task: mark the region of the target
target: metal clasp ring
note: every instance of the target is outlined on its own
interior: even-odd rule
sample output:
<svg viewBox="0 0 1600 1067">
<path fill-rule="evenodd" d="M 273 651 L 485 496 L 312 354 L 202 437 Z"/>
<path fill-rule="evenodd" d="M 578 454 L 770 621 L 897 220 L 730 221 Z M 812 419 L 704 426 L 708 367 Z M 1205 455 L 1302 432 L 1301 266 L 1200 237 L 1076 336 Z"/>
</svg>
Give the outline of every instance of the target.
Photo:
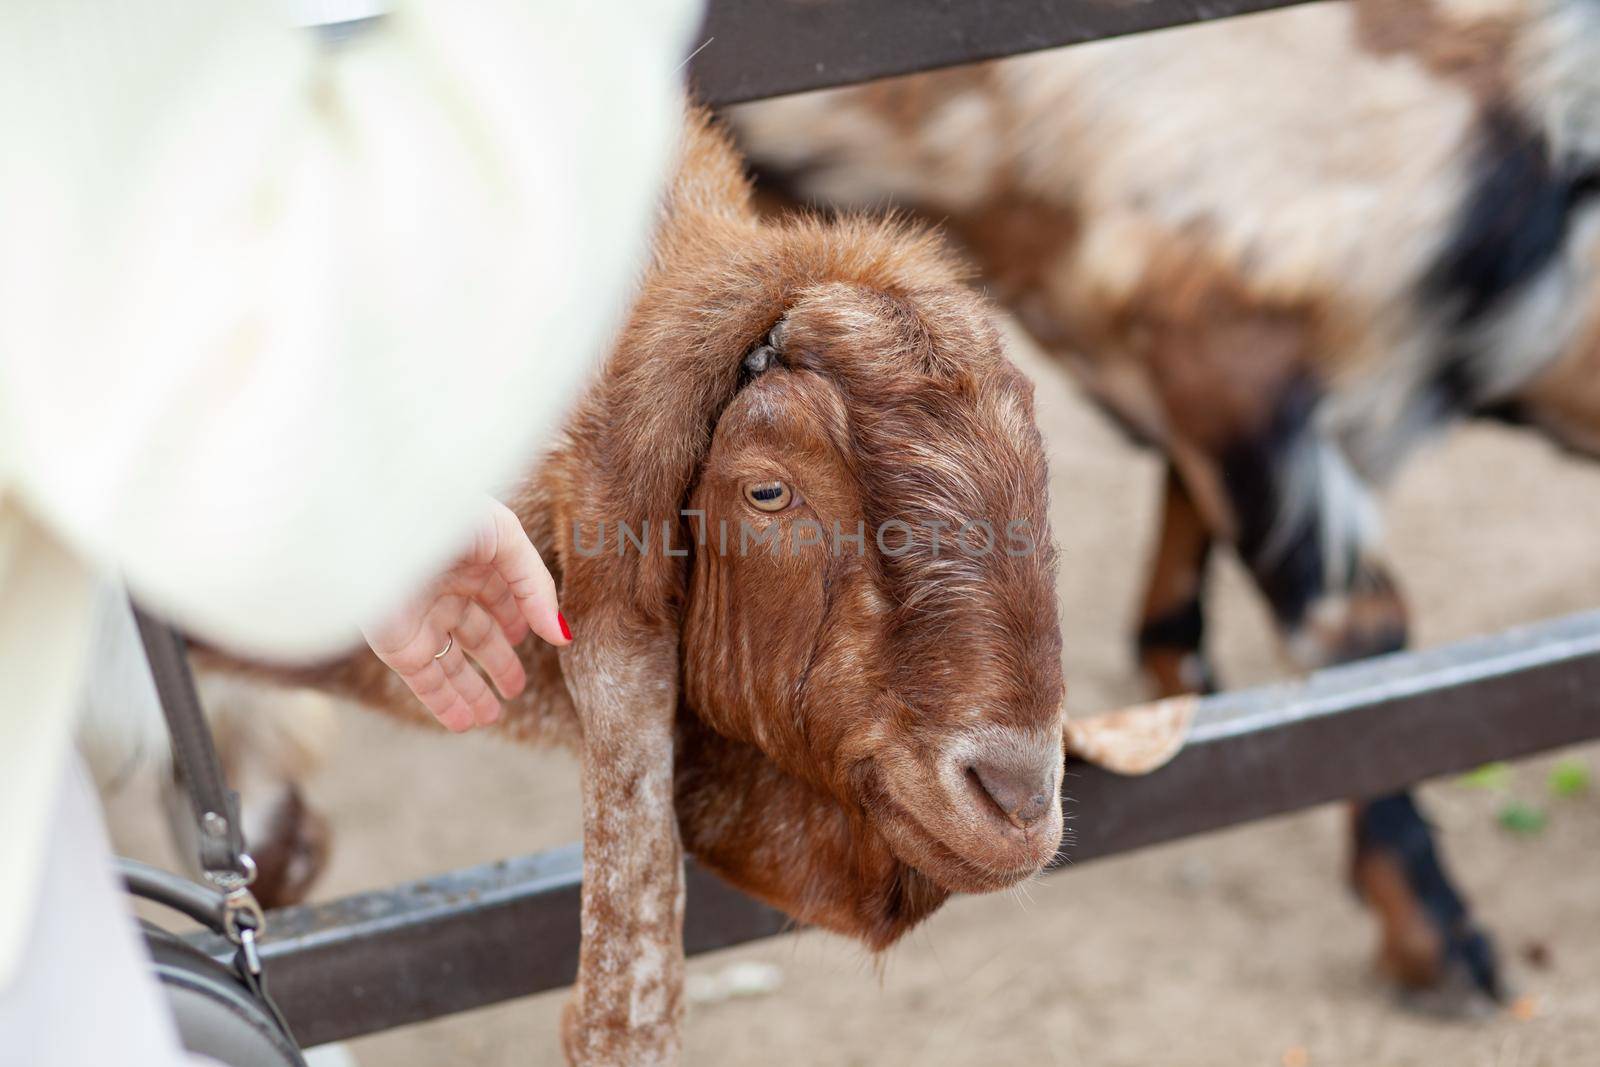
<svg viewBox="0 0 1600 1067">
<path fill-rule="evenodd" d="M 225 893 L 231 893 L 236 890 L 245 889 L 255 882 L 258 872 L 257 866 L 250 854 L 241 852 L 238 856 L 240 871 L 222 869 L 204 871 L 204 878 L 215 887 Z"/>
</svg>

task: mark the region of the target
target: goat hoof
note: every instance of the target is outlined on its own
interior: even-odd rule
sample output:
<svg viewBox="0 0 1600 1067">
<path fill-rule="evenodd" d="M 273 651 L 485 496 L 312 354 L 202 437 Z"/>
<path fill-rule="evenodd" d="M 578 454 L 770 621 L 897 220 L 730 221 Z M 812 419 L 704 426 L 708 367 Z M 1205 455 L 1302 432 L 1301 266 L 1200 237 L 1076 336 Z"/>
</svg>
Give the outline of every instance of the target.
<svg viewBox="0 0 1600 1067">
<path fill-rule="evenodd" d="M 1499 1012 L 1505 1000 L 1505 990 L 1491 952 L 1487 977 L 1476 967 L 1458 958 L 1447 959 L 1441 966 L 1439 977 L 1431 986 L 1402 988 L 1397 997 L 1398 1005 L 1407 1012 L 1433 1019 L 1468 1022 L 1486 1019 Z"/>
<path fill-rule="evenodd" d="M 1508 999 L 1497 955 L 1490 937 L 1478 927 L 1464 898 L 1458 893 L 1438 853 L 1432 831 L 1409 794 L 1399 793 L 1360 804 L 1355 809 L 1355 850 L 1352 868 L 1353 885 L 1380 922 L 1383 938 L 1380 966 L 1401 985 L 1404 1006 L 1431 1015 L 1458 1018 L 1472 1017 Z"/>
<path fill-rule="evenodd" d="M 1425 943 L 1416 939 L 1405 945 L 1387 944 L 1381 965 L 1399 982 L 1398 1003 L 1405 1011 L 1430 1018 L 1457 1021 L 1481 1020 L 1495 1014 L 1510 999 L 1493 944 L 1486 934 L 1469 923 L 1447 933 L 1435 928 Z"/>
</svg>

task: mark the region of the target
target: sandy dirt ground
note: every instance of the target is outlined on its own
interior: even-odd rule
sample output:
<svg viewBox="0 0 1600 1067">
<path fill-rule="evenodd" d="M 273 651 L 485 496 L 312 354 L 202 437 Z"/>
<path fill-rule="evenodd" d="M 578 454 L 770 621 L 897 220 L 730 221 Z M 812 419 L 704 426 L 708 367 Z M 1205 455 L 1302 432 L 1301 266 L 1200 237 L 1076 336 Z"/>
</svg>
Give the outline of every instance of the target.
<svg viewBox="0 0 1600 1067">
<path fill-rule="evenodd" d="M 1422 790 L 1450 858 L 1498 941 L 1533 1015 L 1450 1023 L 1401 1012 L 1372 968 L 1374 930 L 1342 881 L 1346 834 L 1341 811 L 1328 807 L 1042 877 L 1019 892 L 956 900 L 880 962 L 832 935 L 806 932 L 692 960 L 692 973 L 714 975 L 740 960 L 779 966 L 784 984 L 773 994 L 694 1005 L 686 1029 L 692 1064 L 1030 1064 L 1357 1067 L 1564 1067 L 1600 1063 L 1600 794 L 1555 799 L 1544 781 L 1555 756 L 1519 763 L 1502 793 L 1441 781 Z M 1600 605 L 1600 472 L 1514 431 L 1472 426 L 1420 455 L 1388 496 L 1392 553 L 1414 607 L 1417 643 L 1427 645 Z M 337 822 L 336 856 L 320 895 L 332 896 L 569 841 L 578 835 L 576 770 L 563 756 L 518 750 L 483 739 L 407 732 L 368 715 L 351 716 L 332 764 L 310 787 Z M 1063 549 L 1061 597 L 1071 707 L 1087 711 L 1138 696 L 1129 633 L 1157 501 L 1158 464 L 1124 444 L 1053 369 L 1023 350 L 1018 357 L 1035 375 L 1053 464 L 1054 528 Z M 366 1067 L 499 1066 L 558 1063 L 557 1027 L 563 994 L 557 992 L 361 1040 L 352 1049 Z M 1235 686 L 1284 674 L 1262 607 L 1231 559 L 1216 565 L 1211 635 L 1222 677 Z M 133 851 L 166 858 L 158 812 L 135 790 L 116 800 L 115 833 Z M 1542 834 L 1517 837 L 1500 828 L 1495 815 L 1510 798 L 1543 806 L 1550 819 Z M 1600 775 L 1600 746 L 1563 753 Z"/>
</svg>

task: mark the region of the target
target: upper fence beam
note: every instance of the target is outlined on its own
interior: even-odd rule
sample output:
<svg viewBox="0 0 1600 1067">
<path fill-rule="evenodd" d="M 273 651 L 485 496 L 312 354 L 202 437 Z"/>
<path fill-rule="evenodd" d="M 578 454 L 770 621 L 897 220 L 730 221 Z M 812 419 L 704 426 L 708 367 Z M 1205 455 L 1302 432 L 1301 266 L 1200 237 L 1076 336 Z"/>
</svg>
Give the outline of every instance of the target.
<svg viewBox="0 0 1600 1067">
<path fill-rule="evenodd" d="M 1077 764 L 1063 786 L 1076 837 L 1062 855 L 1082 861 L 1346 797 L 1381 794 L 1439 774 L 1600 737 L 1600 612 L 1592 612 L 1419 653 L 1401 654 L 1320 672 L 1304 681 L 1218 695 L 1202 701 L 1191 741 L 1173 762 L 1144 778 L 1121 778 Z M 318 905 L 274 911 L 264 947 L 276 996 L 304 1044 L 352 1037 L 569 984 L 577 967 L 581 862 L 576 845 Z M 742 895 L 690 864 L 684 946 L 692 954 L 772 935 L 790 925 L 782 915 Z M 208 935 L 196 943 L 224 955 L 229 946 Z"/>
<path fill-rule="evenodd" d="M 696 98 L 715 106 L 898 75 L 1289 6 L 1302 0 L 889 0 L 711 0 L 688 67 Z"/>
</svg>

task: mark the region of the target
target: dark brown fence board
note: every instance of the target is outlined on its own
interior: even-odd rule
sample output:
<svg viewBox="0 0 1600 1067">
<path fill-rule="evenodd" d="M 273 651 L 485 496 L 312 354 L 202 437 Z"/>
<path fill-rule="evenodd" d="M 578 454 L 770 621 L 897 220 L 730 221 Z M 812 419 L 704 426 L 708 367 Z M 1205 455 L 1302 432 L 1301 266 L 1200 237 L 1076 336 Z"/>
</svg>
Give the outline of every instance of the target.
<svg viewBox="0 0 1600 1067">
<path fill-rule="evenodd" d="M 1301 0 L 845 0 L 711 0 L 689 67 L 696 95 L 708 104 L 721 105 L 988 59 L 1289 6 Z"/>
</svg>

